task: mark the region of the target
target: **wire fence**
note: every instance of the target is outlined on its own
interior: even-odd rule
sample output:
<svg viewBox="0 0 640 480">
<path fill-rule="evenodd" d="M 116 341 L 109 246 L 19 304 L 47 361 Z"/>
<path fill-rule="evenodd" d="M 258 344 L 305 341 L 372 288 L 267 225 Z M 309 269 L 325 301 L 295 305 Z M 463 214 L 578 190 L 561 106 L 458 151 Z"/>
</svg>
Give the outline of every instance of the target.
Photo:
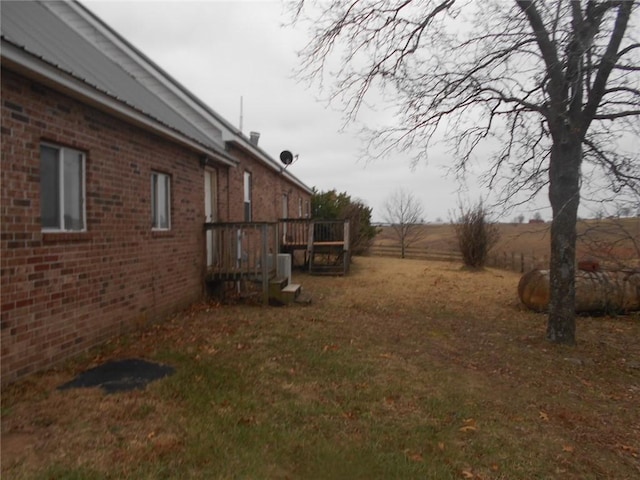
<svg viewBox="0 0 640 480">
<path fill-rule="evenodd" d="M 520 252 L 492 252 L 489 253 L 486 266 L 523 273 L 536 268 L 543 269 L 548 268 L 549 259 L 547 255 L 541 256 L 533 253 L 527 254 Z M 409 247 L 405 249 L 405 258 L 438 261 L 445 261 L 462 263 L 462 256 L 459 252 L 453 251 L 439 251 L 426 248 L 414 247 Z M 374 256 L 380 256 L 401 258 L 401 249 L 399 245 L 374 245 L 369 248 L 369 255 Z"/>
</svg>

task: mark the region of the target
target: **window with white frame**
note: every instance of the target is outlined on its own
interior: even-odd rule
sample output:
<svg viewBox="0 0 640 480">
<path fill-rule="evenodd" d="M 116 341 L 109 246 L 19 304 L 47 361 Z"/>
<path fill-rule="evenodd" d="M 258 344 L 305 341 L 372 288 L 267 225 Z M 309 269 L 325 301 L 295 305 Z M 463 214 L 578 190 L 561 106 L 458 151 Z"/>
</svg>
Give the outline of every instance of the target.
<svg viewBox="0 0 640 480">
<path fill-rule="evenodd" d="M 301 197 L 299 197 L 298 206 L 298 217 L 301 218 L 303 217 L 303 201 Z"/>
<path fill-rule="evenodd" d="M 252 182 L 251 173 L 245 170 L 244 175 L 244 221 L 248 222 L 252 221 Z"/>
<path fill-rule="evenodd" d="M 40 148 L 40 166 L 41 222 L 43 231 L 84 231 L 86 227 L 85 212 L 85 154 L 75 149 L 47 144 L 42 144 Z"/>
<path fill-rule="evenodd" d="M 151 202 L 152 224 L 152 229 L 157 230 L 166 230 L 170 229 L 170 176 L 159 172 L 152 172 L 151 177 Z"/>
</svg>

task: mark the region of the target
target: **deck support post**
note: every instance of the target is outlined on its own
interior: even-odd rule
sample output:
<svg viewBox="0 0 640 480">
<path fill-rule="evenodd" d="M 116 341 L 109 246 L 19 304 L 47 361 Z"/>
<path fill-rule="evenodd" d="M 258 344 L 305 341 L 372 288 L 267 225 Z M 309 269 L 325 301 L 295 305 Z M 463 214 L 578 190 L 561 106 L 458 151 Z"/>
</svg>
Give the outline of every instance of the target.
<svg viewBox="0 0 640 480">
<path fill-rule="evenodd" d="M 343 263 L 344 273 L 348 272 L 350 264 L 350 237 L 349 239 L 350 233 L 350 221 L 345 219 L 344 223 L 343 240 L 344 238 L 343 253 Z"/>
<path fill-rule="evenodd" d="M 261 262 L 262 266 L 262 280 L 263 302 L 267 306 L 269 302 L 269 276 L 268 253 L 268 227 L 265 223 L 261 226 L 261 230 L 262 250 L 261 254 L 262 260 Z M 277 227 L 276 230 L 276 236 L 277 234 Z"/>
<path fill-rule="evenodd" d="M 313 251 L 314 235 L 315 221 L 309 221 L 308 225 L 309 233 L 308 231 L 307 249 L 308 267 L 310 272 L 312 267 L 313 259 Z"/>
</svg>

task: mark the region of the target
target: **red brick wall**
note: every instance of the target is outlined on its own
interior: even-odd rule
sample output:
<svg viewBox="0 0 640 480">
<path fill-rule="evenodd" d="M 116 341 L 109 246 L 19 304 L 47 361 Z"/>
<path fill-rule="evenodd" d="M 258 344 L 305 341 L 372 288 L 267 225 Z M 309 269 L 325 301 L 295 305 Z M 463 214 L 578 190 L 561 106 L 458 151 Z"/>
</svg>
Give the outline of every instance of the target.
<svg viewBox="0 0 640 480">
<path fill-rule="evenodd" d="M 1 347 L 3 384 L 80 352 L 138 324 L 156 320 L 201 298 L 204 257 L 204 237 L 202 231 L 204 215 L 203 173 L 196 153 L 115 118 L 3 69 L 2 73 L 1 266 Z M 39 147 L 42 140 L 81 150 L 86 154 L 86 206 L 87 232 L 70 234 L 42 233 L 40 224 Z M 171 231 L 151 232 L 150 177 L 152 169 L 171 175 Z M 224 184 L 226 175 L 220 175 L 220 184 Z"/>
<path fill-rule="evenodd" d="M 231 188 L 229 190 L 229 217 L 224 221 L 244 221 L 244 201 L 243 192 L 244 172 L 248 171 L 252 173 L 252 211 L 253 221 L 274 221 L 283 217 L 283 194 L 287 192 L 289 218 L 299 218 L 298 211 L 298 202 L 301 197 L 303 201 L 303 217 L 305 200 L 310 202 L 310 195 L 285 178 L 282 174 L 257 161 L 241 149 L 232 147 L 229 153 L 240 162 L 239 168 L 229 170 Z"/>
</svg>

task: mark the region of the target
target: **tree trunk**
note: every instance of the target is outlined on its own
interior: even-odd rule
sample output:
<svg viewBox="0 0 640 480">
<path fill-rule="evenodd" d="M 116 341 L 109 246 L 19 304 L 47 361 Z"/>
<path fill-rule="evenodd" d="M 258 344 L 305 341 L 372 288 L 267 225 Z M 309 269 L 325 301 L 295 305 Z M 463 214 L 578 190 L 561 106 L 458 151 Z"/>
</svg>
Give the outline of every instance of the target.
<svg viewBox="0 0 640 480">
<path fill-rule="evenodd" d="M 580 167 L 582 155 L 580 139 L 572 135 L 566 135 L 570 140 L 555 142 L 552 148 L 549 169 L 549 196 L 553 214 L 551 229 L 550 274 L 550 296 L 547 335 L 548 340 L 558 343 L 575 345 L 575 262 L 577 213 L 580 199 Z"/>
</svg>

